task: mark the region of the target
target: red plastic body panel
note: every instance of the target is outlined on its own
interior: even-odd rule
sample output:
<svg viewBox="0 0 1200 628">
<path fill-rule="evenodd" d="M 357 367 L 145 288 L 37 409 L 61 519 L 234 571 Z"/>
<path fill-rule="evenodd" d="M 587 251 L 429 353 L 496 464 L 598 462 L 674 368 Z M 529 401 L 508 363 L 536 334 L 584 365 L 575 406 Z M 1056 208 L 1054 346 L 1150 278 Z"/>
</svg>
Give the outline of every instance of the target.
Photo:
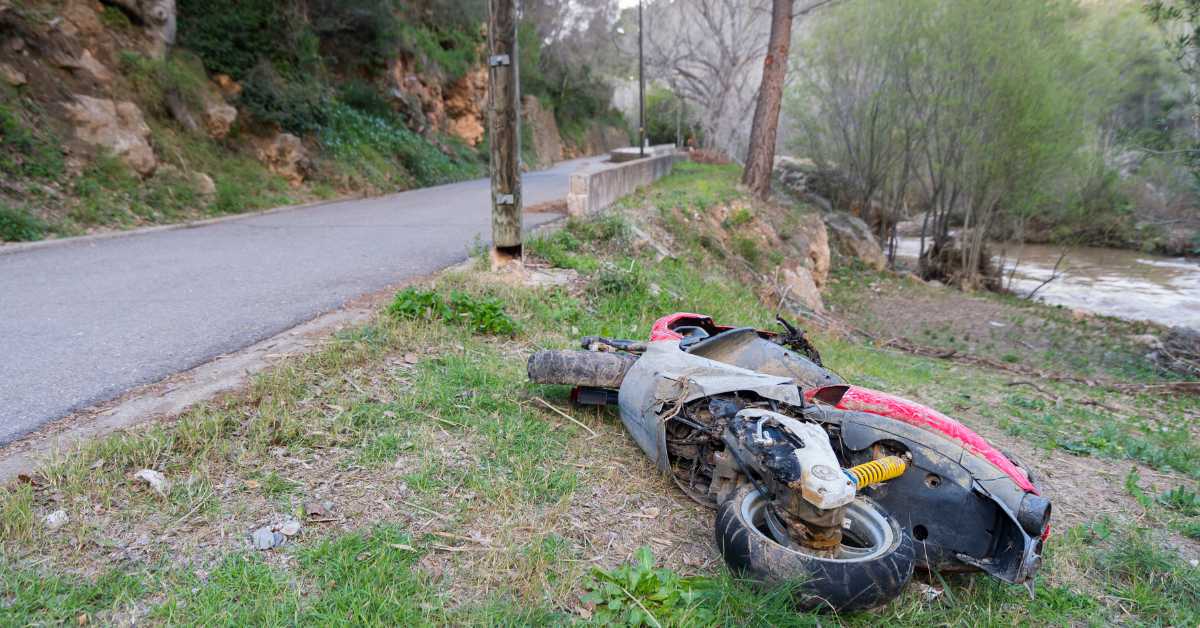
<svg viewBox="0 0 1200 628">
<path fill-rule="evenodd" d="M 676 313 L 659 318 L 653 325 L 651 330 L 650 341 L 680 340 L 684 337 L 673 329 L 678 326 L 687 325 L 711 328 L 717 331 L 732 329 L 732 327 L 717 325 L 713 322 L 712 318 L 704 315 L 691 313 Z"/>
<path fill-rule="evenodd" d="M 837 409 L 865 412 L 898 420 L 914 426 L 935 431 L 959 442 L 970 452 L 984 458 L 1009 477 L 1026 492 L 1039 493 L 1025 474 L 1002 453 L 982 437 L 961 423 L 935 410 L 909 400 L 891 394 L 855 386 L 850 386 L 837 405 Z M 810 401 L 821 389 L 805 390 L 805 398 Z"/>
</svg>

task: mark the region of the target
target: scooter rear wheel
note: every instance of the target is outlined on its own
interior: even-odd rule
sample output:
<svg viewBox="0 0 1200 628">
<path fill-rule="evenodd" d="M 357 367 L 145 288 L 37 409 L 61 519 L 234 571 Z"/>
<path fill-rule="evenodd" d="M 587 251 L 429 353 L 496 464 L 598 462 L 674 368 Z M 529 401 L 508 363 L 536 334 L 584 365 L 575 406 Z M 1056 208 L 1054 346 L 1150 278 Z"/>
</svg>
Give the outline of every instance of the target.
<svg viewBox="0 0 1200 628">
<path fill-rule="evenodd" d="M 912 576 L 915 557 L 912 541 L 896 521 L 881 510 L 871 500 L 860 496 L 848 507 L 842 545 L 834 555 L 813 552 L 778 536 L 783 533 L 768 514 L 768 500 L 755 485 L 743 485 L 719 506 L 716 521 L 716 539 L 718 546 L 730 568 L 768 586 L 792 586 L 797 605 L 804 608 L 825 608 L 840 611 L 870 608 L 884 604 L 899 595 Z"/>
</svg>

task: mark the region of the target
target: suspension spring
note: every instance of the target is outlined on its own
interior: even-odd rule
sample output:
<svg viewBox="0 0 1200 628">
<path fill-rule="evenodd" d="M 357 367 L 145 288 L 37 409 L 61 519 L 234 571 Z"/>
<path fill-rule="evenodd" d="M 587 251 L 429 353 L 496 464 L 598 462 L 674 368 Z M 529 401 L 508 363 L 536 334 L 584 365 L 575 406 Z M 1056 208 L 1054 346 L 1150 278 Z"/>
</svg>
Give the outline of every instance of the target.
<svg viewBox="0 0 1200 628">
<path fill-rule="evenodd" d="M 893 455 L 855 466 L 846 470 L 846 474 L 854 481 L 858 488 L 862 488 L 900 477 L 905 472 L 907 465 L 905 461 L 898 456 Z"/>
</svg>

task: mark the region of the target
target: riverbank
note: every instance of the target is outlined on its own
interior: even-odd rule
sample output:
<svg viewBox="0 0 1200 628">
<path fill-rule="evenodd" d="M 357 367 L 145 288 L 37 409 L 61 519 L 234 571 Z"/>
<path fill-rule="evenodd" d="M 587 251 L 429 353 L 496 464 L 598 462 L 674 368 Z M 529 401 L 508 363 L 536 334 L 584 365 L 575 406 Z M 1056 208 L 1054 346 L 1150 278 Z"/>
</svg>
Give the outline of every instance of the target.
<svg viewBox="0 0 1200 628">
<path fill-rule="evenodd" d="M 1158 395 L 1151 389 L 1112 391 L 1095 383 L 1124 380 L 1151 385 L 1167 381 L 1140 367 L 1135 352 L 1104 341 L 1138 330 L 1121 321 L 1077 322 L 1055 308 L 939 289 L 836 259 L 825 290 L 826 313 L 801 319 L 830 366 L 849 380 L 904 395 L 949 412 L 1030 465 L 1055 503 L 1054 533 L 1035 595 L 978 575 L 933 576 L 913 583 L 899 599 L 877 611 L 841 616 L 797 614 L 781 596 L 759 592 L 728 574 L 712 544 L 712 517 L 660 476 L 624 432 L 614 409 L 572 408 L 565 387 L 531 385 L 524 376 L 525 358 L 538 347 L 569 347 L 583 334 L 640 337 L 664 311 L 700 311 L 737 324 L 770 327 L 779 302 L 759 290 L 775 263 L 753 246 L 772 210 L 749 201 L 736 187 L 737 168 L 684 164 L 675 174 L 625 201 L 616 214 L 594 221 L 569 221 L 561 231 L 530 242 L 532 274 L 497 275 L 484 270 L 482 260 L 405 291 L 371 323 L 344 330 L 319 354 L 289 358 L 243 391 L 164 421 L 66 453 L 0 494 L 0 623 L 26 624 L 33 618 L 107 624 L 512 624 L 594 622 L 609 608 L 661 625 L 795 624 L 922 625 L 987 621 L 1004 624 L 1163 623 L 1193 626 L 1200 618 L 1200 519 L 1195 500 L 1200 398 Z M 1011 338 L 1047 348 L 1010 364 L 1082 380 L 1042 378 L 949 358 L 956 354 L 990 358 L 1001 340 L 941 338 L 945 322 L 970 315 L 981 330 L 1019 322 L 1027 332 Z M 945 358 L 897 350 L 899 333 L 916 345 L 946 341 Z M 148 467 L 172 482 L 162 493 L 134 475 Z M 264 528 L 275 549 L 252 550 L 252 534 Z M 909 291 L 938 310 L 897 303 Z M 725 229 L 737 245 L 728 248 L 710 229 Z M 445 302 L 455 315 L 429 317 Z M 1049 358 L 1071 351 L 1093 359 Z M 811 212 L 792 207 L 798 225 Z M 886 298 L 892 310 L 873 309 Z"/>
<path fill-rule="evenodd" d="M 1099 315 L 1111 316 L 1132 321 L 1147 321 L 1168 327 L 1177 325 L 1200 330 L 1200 259 L 1162 256 L 1129 250 L 1088 247 L 1067 247 L 1014 243 L 997 243 L 990 248 L 996 255 L 997 267 L 1002 267 L 1002 284 L 1019 298 L 1033 294 L 1040 302 Z M 920 247 L 920 238 L 904 237 L 898 239 L 897 260 L 902 269 L 915 271 Z"/>
</svg>

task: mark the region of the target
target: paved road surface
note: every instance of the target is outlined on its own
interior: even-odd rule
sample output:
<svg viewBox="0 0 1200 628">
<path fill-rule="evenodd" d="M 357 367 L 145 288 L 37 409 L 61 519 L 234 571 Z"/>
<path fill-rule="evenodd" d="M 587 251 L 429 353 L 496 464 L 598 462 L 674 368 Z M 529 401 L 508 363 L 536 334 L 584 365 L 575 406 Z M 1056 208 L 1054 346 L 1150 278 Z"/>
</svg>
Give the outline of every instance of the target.
<svg viewBox="0 0 1200 628">
<path fill-rule="evenodd" d="M 379 199 L 349 201 L 246 218 L 197 227 L 70 243 L 0 255 L 0 445 L 78 409 L 114 398 L 130 388 L 188 369 L 221 354 L 241 349 L 397 281 L 433 272 L 464 259 L 477 234 L 486 240 L 490 235 L 489 182 L 478 180 L 407 192 Z M 592 159 L 569 162 L 524 177 L 525 202 L 529 205 L 565 197 L 570 173 Z M 528 214 L 526 227 L 554 219 L 554 215 Z"/>
</svg>

